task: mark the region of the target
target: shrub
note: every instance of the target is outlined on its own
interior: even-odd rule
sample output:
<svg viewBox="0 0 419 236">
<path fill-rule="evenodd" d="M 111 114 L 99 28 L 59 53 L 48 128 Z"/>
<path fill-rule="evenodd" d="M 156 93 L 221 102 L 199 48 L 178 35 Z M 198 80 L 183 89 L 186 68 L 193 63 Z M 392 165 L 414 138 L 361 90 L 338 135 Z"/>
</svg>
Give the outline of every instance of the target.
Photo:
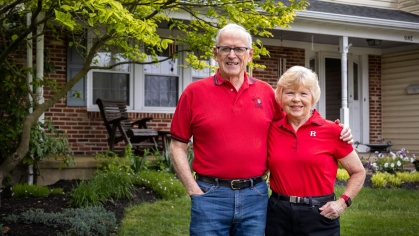
<svg viewBox="0 0 419 236">
<path fill-rule="evenodd" d="M 402 185 L 402 180 L 395 175 L 391 175 L 391 174 L 387 176 L 386 175 L 389 184 L 390 184 L 391 187 L 395 187 L 396 188 L 400 187 L 401 183 Z"/>
<path fill-rule="evenodd" d="M 174 174 L 161 171 L 155 171 L 150 170 L 146 171 L 143 171 L 133 178 L 133 183 L 136 185 L 150 187 L 164 199 L 172 199 L 183 196 L 186 196 L 187 194 L 186 190 L 180 181 L 176 178 L 175 178 Z"/>
<path fill-rule="evenodd" d="M 14 214 L 4 217 L 5 221 L 10 223 L 17 222 L 23 222 L 26 224 L 44 224 L 58 229 L 62 233 L 57 233 L 57 235 L 78 235 L 82 236 L 87 235 L 108 235 L 115 230 L 116 224 L 116 218 L 114 213 L 106 211 L 103 207 L 91 207 L 89 208 L 66 209 L 61 213 L 46 213 L 40 209 L 32 209 L 19 215 Z"/>
<path fill-rule="evenodd" d="M 18 184 L 13 187 L 12 188 L 12 193 L 13 197 L 17 198 L 32 197 L 43 197 L 47 196 L 51 194 L 62 194 L 63 190 L 61 188 L 53 189 L 50 190 L 47 186 L 30 185 L 26 183 L 25 183 L 23 184 Z"/>
<path fill-rule="evenodd" d="M 70 194 L 73 197 L 70 201 L 70 205 L 78 207 L 97 206 L 101 206 L 108 200 L 116 199 L 124 197 L 128 198 L 132 198 L 134 189 L 131 175 L 126 173 L 118 172 L 106 172 L 108 173 L 99 172 L 89 181 L 83 181 L 78 184 L 76 188 L 72 190 Z"/>
<path fill-rule="evenodd" d="M 404 182 L 419 182 L 419 172 L 397 172 L 396 175 L 399 178 Z"/>
<path fill-rule="evenodd" d="M 383 188 L 387 185 L 387 181 L 384 173 L 378 172 L 371 177 L 372 185 L 375 188 Z"/>
<path fill-rule="evenodd" d="M 337 174 L 336 179 L 340 181 L 347 181 L 349 178 L 350 177 L 348 173 L 345 169 L 341 169 L 339 168 L 337 172 Z"/>
</svg>

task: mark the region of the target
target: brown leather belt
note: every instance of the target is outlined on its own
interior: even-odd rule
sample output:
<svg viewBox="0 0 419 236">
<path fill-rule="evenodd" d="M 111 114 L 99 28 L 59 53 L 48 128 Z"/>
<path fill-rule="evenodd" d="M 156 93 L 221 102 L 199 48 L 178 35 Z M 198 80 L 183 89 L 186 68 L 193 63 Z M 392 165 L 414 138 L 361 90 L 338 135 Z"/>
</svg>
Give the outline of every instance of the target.
<svg viewBox="0 0 419 236">
<path fill-rule="evenodd" d="M 263 181 L 264 181 L 263 177 L 261 176 L 253 178 L 243 179 L 221 179 L 197 174 L 196 176 L 196 180 L 204 182 L 211 184 L 217 185 L 217 183 L 221 186 L 229 187 L 234 190 L 238 190 L 250 187 L 255 185 Z"/>
</svg>

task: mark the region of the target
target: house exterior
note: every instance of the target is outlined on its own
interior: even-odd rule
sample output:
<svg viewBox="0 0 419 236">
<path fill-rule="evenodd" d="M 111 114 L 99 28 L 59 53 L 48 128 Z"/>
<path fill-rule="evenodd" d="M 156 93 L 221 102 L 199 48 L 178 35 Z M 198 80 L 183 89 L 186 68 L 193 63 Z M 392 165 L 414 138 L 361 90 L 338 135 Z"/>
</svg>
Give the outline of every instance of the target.
<svg viewBox="0 0 419 236">
<path fill-rule="evenodd" d="M 295 21 L 291 24 L 291 28 L 273 30 L 274 38 L 259 38 L 270 53 L 270 57 L 258 58 L 257 63 L 265 64 L 266 68 L 249 71 L 252 76 L 265 81 L 275 87 L 279 77 L 288 68 L 295 65 L 307 66 L 318 73 L 322 92 L 317 108 L 324 117 L 331 120 L 340 119 L 351 127 L 355 140 L 365 144 L 392 141 L 394 151 L 404 148 L 419 156 L 419 2 L 409 6 L 410 1 L 397 0 L 375 1 L 324 0 L 320 1 L 310 0 L 310 5 L 305 12 L 298 12 Z M 148 126 L 158 130 L 169 130 L 171 121 L 177 100 L 186 86 L 195 80 L 212 75 L 210 70 L 199 71 L 178 67 L 184 61 L 181 57 L 176 60 L 167 61 L 159 65 L 127 65 L 112 71 L 92 71 L 72 89 L 82 91 L 83 99 L 74 98 L 62 99 L 45 113 L 45 118 L 51 118 L 59 129 L 66 130 L 75 156 L 90 155 L 108 150 L 107 133 L 95 102 L 96 98 L 103 96 L 118 99 L 122 96 L 127 99 L 127 105 L 131 119 L 135 120 L 146 117 L 153 117 Z M 45 48 L 49 48 L 51 55 L 50 60 L 55 62 L 57 72 L 51 76 L 59 81 L 64 82 L 77 72 L 78 65 L 76 57 L 64 43 L 51 38 L 45 40 Z M 161 28 L 160 34 L 168 34 L 168 29 Z M 360 145 L 361 151 L 366 151 L 366 145 Z M 87 42 L 88 46 L 93 42 Z"/>
</svg>

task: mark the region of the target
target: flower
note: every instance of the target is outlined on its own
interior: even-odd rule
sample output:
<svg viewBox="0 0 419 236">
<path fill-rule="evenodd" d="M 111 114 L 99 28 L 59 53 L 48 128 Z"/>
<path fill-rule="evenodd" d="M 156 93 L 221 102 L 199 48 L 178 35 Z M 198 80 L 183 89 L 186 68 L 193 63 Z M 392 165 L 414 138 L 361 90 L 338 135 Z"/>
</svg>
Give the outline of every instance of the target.
<svg viewBox="0 0 419 236">
<path fill-rule="evenodd" d="M 415 154 L 411 154 L 411 157 L 408 157 L 409 151 L 403 148 L 399 151 L 395 152 L 384 153 L 380 153 L 376 152 L 371 154 L 366 160 L 361 157 L 361 160 L 365 168 L 367 168 L 375 172 L 377 171 L 384 172 L 394 173 L 398 171 L 403 171 L 403 166 L 406 164 L 413 163 L 419 170 L 419 159 L 416 159 Z"/>
</svg>

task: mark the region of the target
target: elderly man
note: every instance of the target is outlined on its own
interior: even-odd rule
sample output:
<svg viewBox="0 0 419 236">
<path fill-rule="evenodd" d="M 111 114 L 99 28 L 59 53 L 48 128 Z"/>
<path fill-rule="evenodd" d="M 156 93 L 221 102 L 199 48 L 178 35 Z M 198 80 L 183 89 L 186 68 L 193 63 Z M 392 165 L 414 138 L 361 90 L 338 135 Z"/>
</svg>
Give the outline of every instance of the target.
<svg viewBox="0 0 419 236">
<path fill-rule="evenodd" d="M 184 185 L 191 198 L 191 212 L 190 235 L 264 235 L 268 194 L 268 189 L 263 175 L 267 170 L 267 143 L 268 131 L 271 121 L 283 118 L 284 114 L 275 100 L 274 90 L 269 84 L 248 75 L 245 70 L 247 63 L 253 59 L 252 36 L 241 26 L 234 24 L 229 24 L 219 30 L 216 39 L 216 45 L 213 49 L 214 57 L 219 67 L 214 75 L 190 84 L 180 97 L 171 125 L 171 131 L 172 141 L 170 147 L 172 162 L 179 178 Z M 187 160 L 186 152 L 188 143 L 193 135 L 194 152 L 193 169 L 196 173 L 196 180 L 193 176 Z M 344 140 L 351 140 L 350 132 Z"/>
</svg>

